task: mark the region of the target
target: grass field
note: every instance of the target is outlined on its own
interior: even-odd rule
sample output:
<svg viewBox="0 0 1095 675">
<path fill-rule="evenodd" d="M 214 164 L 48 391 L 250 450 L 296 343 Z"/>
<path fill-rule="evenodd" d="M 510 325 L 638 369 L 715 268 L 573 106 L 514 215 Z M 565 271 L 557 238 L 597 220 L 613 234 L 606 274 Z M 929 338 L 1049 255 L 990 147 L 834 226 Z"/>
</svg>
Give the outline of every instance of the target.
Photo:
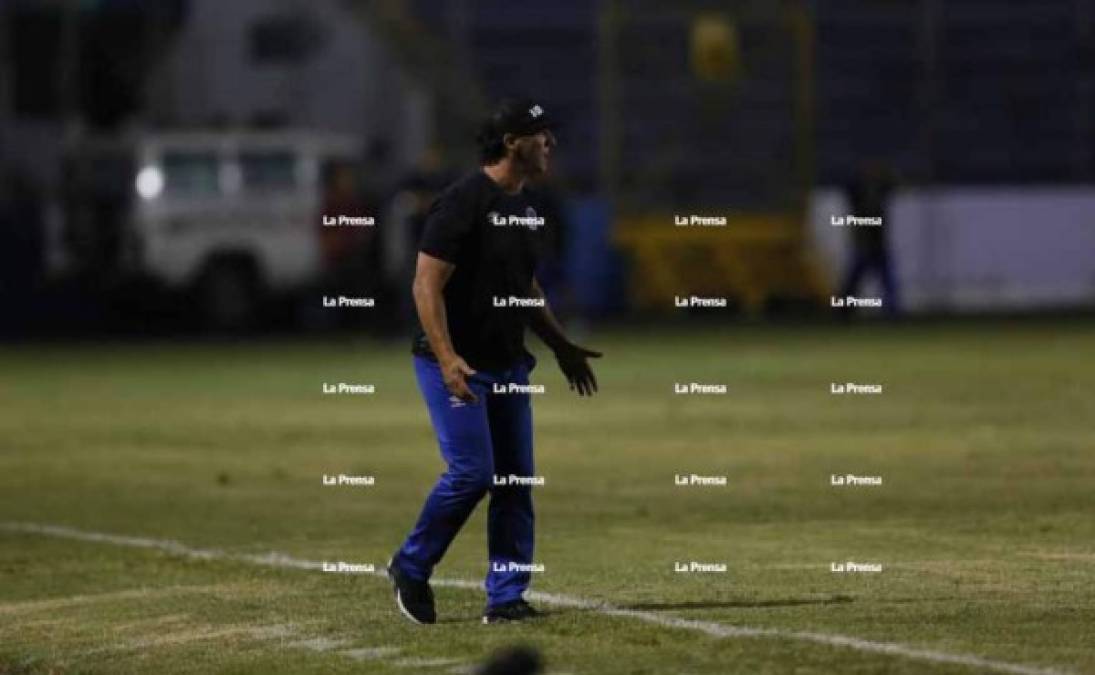
<svg viewBox="0 0 1095 675">
<path fill-rule="evenodd" d="M 551 673 L 832 673 L 1095 672 L 1095 324 L 1044 320 L 1015 323 L 725 328 L 679 333 L 596 332 L 588 344 L 607 353 L 597 368 L 603 391 L 591 401 L 570 395 L 550 358 L 543 357 L 532 378 L 548 388 L 535 402 L 538 471 L 547 485 L 536 489 L 539 573 L 533 584 L 547 617 L 530 625 L 488 626 L 478 623 L 484 595 L 470 585 L 437 587 L 440 624 L 424 629 L 401 620 L 383 578 L 263 564 L 240 556 L 276 551 L 300 560 L 383 564 L 402 539 L 442 466 L 402 343 L 343 342 L 180 345 L 165 343 L 5 348 L 0 358 L 0 673 L 456 673 L 506 644 L 525 643 L 541 648 Z M 439 579 L 478 581 L 485 571 L 484 508 L 480 507 L 436 573 Z M 374 396 L 322 396 L 323 381 L 375 382 Z M 673 396 L 672 382 L 726 382 L 726 396 Z M 881 396 L 832 396 L 830 382 L 884 383 Z M 375 475 L 373 487 L 322 487 L 324 473 Z M 727 487 L 677 487 L 675 474 L 727 475 Z M 169 540 L 216 555 L 132 540 L 88 541 L 79 532 Z M 675 574 L 674 562 L 725 562 L 725 574 Z M 881 487 L 832 487 L 831 474 L 882 476 Z M 879 573 L 833 573 L 831 562 L 880 563 Z M 16 523 L 70 527 L 35 533 Z"/>
</svg>

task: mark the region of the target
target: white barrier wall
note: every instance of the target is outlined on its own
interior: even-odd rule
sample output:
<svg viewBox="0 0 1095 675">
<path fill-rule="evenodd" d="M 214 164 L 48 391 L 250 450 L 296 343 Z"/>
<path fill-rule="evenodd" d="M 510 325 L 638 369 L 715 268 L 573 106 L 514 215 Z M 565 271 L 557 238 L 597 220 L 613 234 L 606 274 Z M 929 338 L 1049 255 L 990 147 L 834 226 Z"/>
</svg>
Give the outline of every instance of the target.
<svg viewBox="0 0 1095 675">
<path fill-rule="evenodd" d="M 897 193 L 890 207 L 889 230 L 890 249 L 895 261 L 903 309 L 910 311 L 1027 309 L 1095 305 L 1095 188 L 940 188 L 929 190 L 910 189 Z M 817 248 L 830 270 L 834 288 L 839 289 L 850 250 L 848 228 L 831 226 L 830 216 L 850 213 L 843 193 L 837 188 L 816 189 L 812 197 L 811 229 Z"/>
</svg>

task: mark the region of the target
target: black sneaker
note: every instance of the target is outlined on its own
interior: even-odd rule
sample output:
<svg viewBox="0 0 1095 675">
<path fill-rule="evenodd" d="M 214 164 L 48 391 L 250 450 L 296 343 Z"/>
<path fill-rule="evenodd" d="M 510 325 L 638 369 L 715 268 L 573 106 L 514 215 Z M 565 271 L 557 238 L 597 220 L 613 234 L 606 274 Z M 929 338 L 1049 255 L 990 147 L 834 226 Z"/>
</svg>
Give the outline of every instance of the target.
<svg viewBox="0 0 1095 675">
<path fill-rule="evenodd" d="M 402 613 L 411 620 L 419 624 L 432 624 L 436 623 L 436 617 L 433 594 L 428 582 L 418 581 L 410 578 L 396 567 L 392 559 L 387 566 L 387 573 L 393 584 L 397 606 Z"/>
<path fill-rule="evenodd" d="M 499 623 L 513 621 L 522 621 L 538 617 L 542 615 L 521 598 L 507 603 L 486 607 L 482 619 L 484 624 Z"/>
</svg>

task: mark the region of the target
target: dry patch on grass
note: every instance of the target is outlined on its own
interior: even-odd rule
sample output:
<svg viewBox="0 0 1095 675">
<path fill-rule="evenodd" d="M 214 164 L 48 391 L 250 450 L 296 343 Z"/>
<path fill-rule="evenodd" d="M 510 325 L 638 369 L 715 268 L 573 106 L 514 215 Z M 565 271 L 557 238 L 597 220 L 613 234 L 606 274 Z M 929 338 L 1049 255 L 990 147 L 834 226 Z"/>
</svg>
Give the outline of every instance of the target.
<svg viewBox="0 0 1095 675">
<path fill-rule="evenodd" d="M 1095 553 L 1063 552 L 1036 551 L 1024 553 L 1023 555 L 1043 560 L 1070 562 L 1074 562 L 1095 563 Z"/>
</svg>

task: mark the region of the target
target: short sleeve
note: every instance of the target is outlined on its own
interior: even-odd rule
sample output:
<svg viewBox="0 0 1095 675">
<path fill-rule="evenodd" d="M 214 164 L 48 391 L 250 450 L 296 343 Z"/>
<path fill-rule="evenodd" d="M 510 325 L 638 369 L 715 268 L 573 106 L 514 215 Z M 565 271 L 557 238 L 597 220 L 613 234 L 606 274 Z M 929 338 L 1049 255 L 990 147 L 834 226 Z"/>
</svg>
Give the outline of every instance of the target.
<svg viewBox="0 0 1095 675">
<path fill-rule="evenodd" d="M 466 190 L 453 189 L 445 192 L 434 201 L 428 212 L 419 245 L 419 250 L 433 257 L 452 263 L 456 262 L 472 230 L 474 219 L 472 201 Z"/>
</svg>

